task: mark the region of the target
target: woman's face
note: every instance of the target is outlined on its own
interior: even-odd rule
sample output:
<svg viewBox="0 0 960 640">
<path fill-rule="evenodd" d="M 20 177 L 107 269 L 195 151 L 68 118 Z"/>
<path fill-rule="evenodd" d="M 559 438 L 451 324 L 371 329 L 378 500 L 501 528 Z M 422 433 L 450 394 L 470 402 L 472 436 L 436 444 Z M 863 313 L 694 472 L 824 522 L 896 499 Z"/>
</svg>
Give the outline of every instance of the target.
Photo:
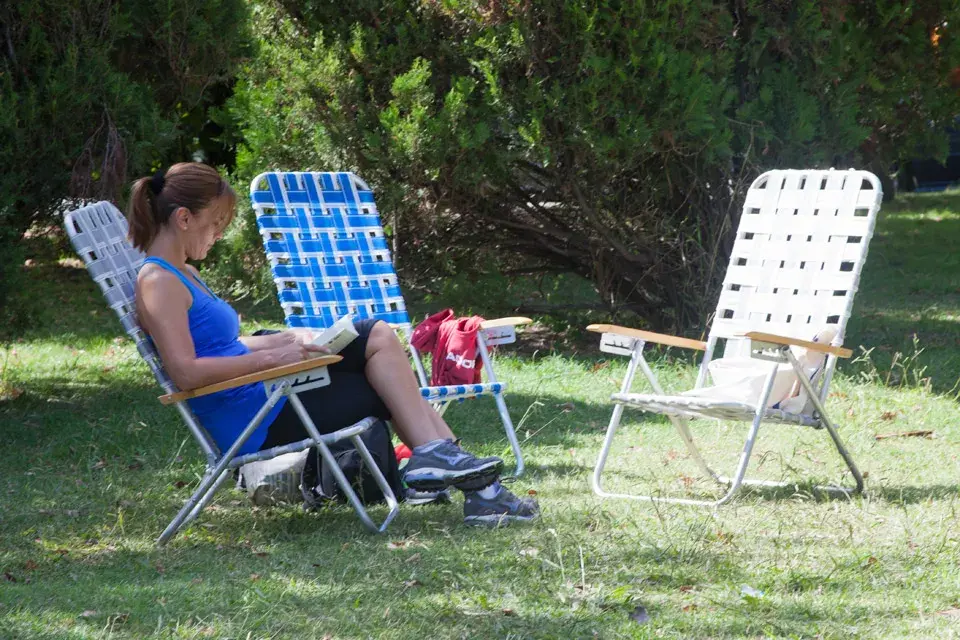
<svg viewBox="0 0 960 640">
<path fill-rule="evenodd" d="M 198 261 L 205 258 L 210 249 L 222 236 L 224 230 L 231 218 L 229 209 L 231 205 L 230 199 L 225 196 L 219 196 L 209 206 L 189 216 L 183 236 L 187 259 Z"/>
</svg>

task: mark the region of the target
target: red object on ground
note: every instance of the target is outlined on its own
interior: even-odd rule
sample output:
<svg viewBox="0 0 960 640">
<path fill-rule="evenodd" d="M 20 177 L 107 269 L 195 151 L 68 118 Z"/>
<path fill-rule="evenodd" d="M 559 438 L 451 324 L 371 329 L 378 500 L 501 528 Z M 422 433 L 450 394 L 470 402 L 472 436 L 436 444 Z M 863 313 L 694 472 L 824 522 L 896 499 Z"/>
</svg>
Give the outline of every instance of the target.
<svg viewBox="0 0 960 640">
<path fill-rule="evenodd" d="M 406 445 L 401 443 L 395 446 L 395 455 L 398 463 L 405 459 L 412 457 L 412 452 L 410 448 Z"/>
</svg>

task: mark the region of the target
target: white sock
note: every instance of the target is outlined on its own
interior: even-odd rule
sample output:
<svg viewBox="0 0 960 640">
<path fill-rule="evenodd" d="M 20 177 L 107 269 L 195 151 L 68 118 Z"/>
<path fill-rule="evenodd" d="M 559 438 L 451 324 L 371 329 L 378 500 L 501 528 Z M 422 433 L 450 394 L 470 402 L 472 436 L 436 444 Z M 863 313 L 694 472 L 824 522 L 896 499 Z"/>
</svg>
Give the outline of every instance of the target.
<svg viewBox="0 0 960 640">
<path fill-rule="evenodd" d="M 427 443 L 417 446 L 412 449 L 412 454 L 417 455 L 423 455 L 428 453 L 434 449 L 438 446 L 444 443 L 450 441 L 446 439 L 437 439 Z"/>
<path fill-rule="evenodd" d="M 498 494 L 500 490 L 500 485 L 499 481 L 494 481 L 493 483 L 482 489 L 475 491 L 480 497 L 487 499 L 491 499 L 495 498 Z"/>
</svg>

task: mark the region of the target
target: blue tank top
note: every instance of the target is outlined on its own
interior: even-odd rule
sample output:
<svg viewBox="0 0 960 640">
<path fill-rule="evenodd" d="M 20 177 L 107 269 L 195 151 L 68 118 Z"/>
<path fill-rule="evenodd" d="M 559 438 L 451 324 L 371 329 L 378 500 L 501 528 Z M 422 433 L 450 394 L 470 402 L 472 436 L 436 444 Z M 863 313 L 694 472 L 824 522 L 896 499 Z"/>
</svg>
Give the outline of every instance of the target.
<svg viewBox="0 0 960 640">
<path fill-rule="evenodd" d="M 153 263 L 176 275 L 190 291 L 193 301 L 188 311 L 189 330 L 194 343 L 196 357 L 219 357 L 244 355 L 251 351 L 239 341 L 240 328 L 239 316 L 229 304 L 219 298 L 201 281 L 197 279 L 203 288 L 198 287 L 190 278 L 168 262 L 159 257 L 147 257 L 143 264 Z M 267 393 L 263 383 L 254 383 L 187 400 L 191 409 L 222 452 L 227 450 L 266 401 Z M 280 400 L 239 450 L 238 455 L 256 452 L 265 441 L 268 429 L 286 401 L 285 397 Z"/>
</svg>

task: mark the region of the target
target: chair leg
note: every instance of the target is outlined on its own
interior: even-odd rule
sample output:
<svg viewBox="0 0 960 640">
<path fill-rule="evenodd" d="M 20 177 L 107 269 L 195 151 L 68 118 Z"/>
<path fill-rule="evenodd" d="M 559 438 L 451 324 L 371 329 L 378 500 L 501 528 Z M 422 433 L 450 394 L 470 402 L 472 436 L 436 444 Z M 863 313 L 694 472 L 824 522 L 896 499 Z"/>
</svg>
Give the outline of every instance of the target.
<svg viewBox="0 0 960 640">
<path fill-rule="evenodd" d="M 379 527 L 374 524 L 363 510 L 355 493 L 351 491 L 348 496 L 367 528 L 375 532 L 382 533 L 396 516 L 399 510 L 399 505 L 395 494 L 361 438 L 357 435 L 350 438 L 364 460 L 365 464 L 372 474 L 385 499 L 389 510 L 388 514 Z M 334 473 L 341 473 L 338 466 Z"/>
<path fill-rule="evenodd" d="M 511 477 L 519 477 L 524 473 L 525 465 L 520 447 L 513 423 L 504 399 L 499 392 L 494 395 L 504 430 L 511 447 L 515 460 L 516 465 Z"/>
<path fill-rule="evenodd" d="M 731 499 L 745 482 L 744 478 L 752 451 L 765 411 L 767 400 L 772 390 L 777 369 L 775 365 L 767 376 L 762 393 L 759 399 L 753 422 L 741 453 L 735 476 L 732 480 L 717 474 L 704 462 L 693 440 L 688 427 L 686 418 L 670 416 L 671 420 L 699 467 L 709 476 L 720 483 L 729 485 L 727 492 L 717 500 L 703 500 L 605 492 L 602 488 L 601 475 L 616 429 L 619 425 L 624 406 L 620 403 L 615 406 L 603 447 L 595 469 L 592 483 L 594 491 L 602 497 L 623 498 L 650 502 L 699 506 L 718 507 Z M 625 389 L 620 393 L 628 393 L 630 381 L 637 365 L 642 367 L 648 378 L 655 380 L 641 355 L 638 359 L 635 354 L 624 382 Z M 659 385 L 655 385 L 657 392 L 662 394 Z"/>
<path fill-rule="evenodd" d="M 856 486 L 851 492 L 855 493 L 861 493 L 864 487 L 863 477 L 841 439 L 835 427 L 830 420 L 817 392 L 806 375 L 798 375 L 801 384 L 805 389 L 819 414 L 821 422 L 828 432 L 838 451 L 854 478 Z M 795 370 L 802 373 L 802 368 L 789 348 L 786 352 L 788 358 Z M 849 493 L 851 490 L 841 487 L 829 487 L 821 487 L 827 490 Z"/>
<path fill-rule="evenodd" d="M 230 476 L 230 469 L 226 469 L 221 473 L 219 478 L 188 515 L 180 527 L 187 525 L 198 516 L 209 503 L 223 484 Z"/>
<path fill-rule="evenodd" d="M 398 504 L 396 498 L 369 452 L 358 436 L 351 437 L 366 464 L 370 467 L 379 488 L 382 490 L 390 511 L 382 524 L 378 527 L 369 516 L 365 507 L 359 499 L 350 483 L 345 477 L 310 416 L 295 392 L 288 394 L 288 400 L 291 404 L 303 423 L 308 433 L 312 437 L 317 448 L 325 463 L 333 474 L 337 484 L 347 497 L 351 505 L 366 528 L 375 533 L 383 532 L 396 515 L 398 508 Z"/>
<path fill-rule="evenodd" d="M 196 518 L 202 510 L 209 502 L 219 487 L 229 474 L 229 470 L 223 470 L 216 474 L 212 472 L 205 474 L 198 488 L 165 529 L 157 540 L 158 547 L 164 545 L 183 527 Z"/>
<path fill-rule="evenodd" d="M 513 423 L 501 392 L 494 395 L 501 419 L 503 428 L 513 453 L 516 465 L 511 477 L 519 477 L 523 474 L 525 466 L 522 454 Z M 477 333 L 477 350 L 482 361 L 488 382 L 493 383 L 498 382 L 490 359 L 487 345 L 481 331 Z"/>
<path fill-rule="evenodd" d="M 289 383 L 283 382 L 271 393 L 266 402 L 258 411 L 231 446 L 220 458 L 216 465 L 204 476 L 198 488 L 157 540 L 157 544 L 162 546 L 186 523 L 196 517 L 202 509 L 209 501 L 213 494 L 226 477 L 230 462 L 249 437 L 256 429 L 267 414 L 289 387 Z"/>
</svg>

